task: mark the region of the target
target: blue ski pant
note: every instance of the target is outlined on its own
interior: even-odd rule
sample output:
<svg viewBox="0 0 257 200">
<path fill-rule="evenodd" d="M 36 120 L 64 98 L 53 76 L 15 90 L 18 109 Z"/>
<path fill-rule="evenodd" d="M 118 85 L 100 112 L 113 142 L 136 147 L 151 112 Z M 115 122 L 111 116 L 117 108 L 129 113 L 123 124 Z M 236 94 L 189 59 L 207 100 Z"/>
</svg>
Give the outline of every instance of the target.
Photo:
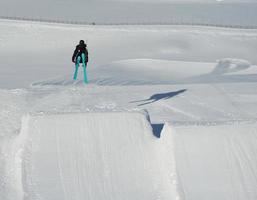
<svg viewBox="0 0 257 200">
<path fill-rule="evenodd" d="M 75 80 L 77 79 L 78 69 L 82 58 L 82 64 L 84 75 L 84 83 L 88 83 L 86 69 L 87 65 L 86 67 L 86 60 L 85 55 L 83 52 L 82 55 L 77 57 L 75 65 L 75 70 L 73 79 Z"/>
</svg>

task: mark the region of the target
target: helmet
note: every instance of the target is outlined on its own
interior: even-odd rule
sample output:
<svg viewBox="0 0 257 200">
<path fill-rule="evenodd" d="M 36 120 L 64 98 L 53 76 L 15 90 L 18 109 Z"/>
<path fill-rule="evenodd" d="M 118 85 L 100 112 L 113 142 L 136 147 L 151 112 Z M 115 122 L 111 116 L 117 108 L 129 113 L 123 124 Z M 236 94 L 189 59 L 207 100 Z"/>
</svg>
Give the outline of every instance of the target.
<svg viewBox="0 0 257 200">
<path fill-rule="evenodd" d="M 84 44 L 84 40 L 80 40 L 79 44 Z"/>
</svg>

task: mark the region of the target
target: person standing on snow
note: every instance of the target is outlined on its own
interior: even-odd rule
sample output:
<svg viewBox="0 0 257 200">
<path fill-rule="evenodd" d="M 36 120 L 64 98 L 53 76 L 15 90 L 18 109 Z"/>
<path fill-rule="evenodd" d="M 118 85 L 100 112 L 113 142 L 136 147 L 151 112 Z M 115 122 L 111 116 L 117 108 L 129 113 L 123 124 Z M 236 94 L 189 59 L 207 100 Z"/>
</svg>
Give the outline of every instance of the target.
<svg viewBox="0 0 257 200">
<path fill-rule="evenodd" d="M 72 62 L 76 63 L 75 64 L 75 71 L 73 79 L 76 80 L 77 78 L 78 69 L 80 64 L 82 64 L 84 71 L 84 83 L 88 83 L 86 71 L 86 69 L 88 61 L 88 53 L 87 46 L 84 41 L 85 40 L 80 40 L 79 44 L 77 45 L 75 50 L 74 51 L 72 58 Z"/>
</svg>

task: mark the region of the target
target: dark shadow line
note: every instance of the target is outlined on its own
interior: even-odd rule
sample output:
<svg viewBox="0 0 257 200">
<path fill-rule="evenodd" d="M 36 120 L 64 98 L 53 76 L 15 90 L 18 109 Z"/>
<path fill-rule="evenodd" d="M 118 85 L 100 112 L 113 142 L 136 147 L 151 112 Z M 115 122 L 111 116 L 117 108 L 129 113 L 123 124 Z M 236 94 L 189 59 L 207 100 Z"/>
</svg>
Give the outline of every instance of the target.
<svg viewBox="0 0 257 200">
<path fill-rule="evenodd" d="M 153 95 L 149 98 L 144 100 L 132 101 L 130 103 L 140 102 L 144 102 L 146 103 L 142 103 L 136 106 L 141 106 L 153 103 L 162 99 L 166 100 L 178 95 L 181 93 L 186 92 L 184 91 L 188 91 L 185 89 L 181 89 L 183 90 L 173 91 L 175 92 L 161 93 L 155 94 Z"/>
</svg>

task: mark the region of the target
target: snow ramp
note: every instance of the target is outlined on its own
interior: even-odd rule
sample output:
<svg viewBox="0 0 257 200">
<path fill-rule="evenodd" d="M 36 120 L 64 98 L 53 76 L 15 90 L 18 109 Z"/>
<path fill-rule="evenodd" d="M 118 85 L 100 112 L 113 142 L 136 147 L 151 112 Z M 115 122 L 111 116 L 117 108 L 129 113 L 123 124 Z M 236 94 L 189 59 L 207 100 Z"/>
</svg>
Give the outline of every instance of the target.
<svg viewBox="0 0 257 200">
<path fill-rule="evenodd" d="M 21 172 L 22 176 L 23 199 L 30 200 L 131 200 L 165 200 L 180 199 L 176 189 L 176 181 L 175 164 L 170 149 L 172 146 L 171 141 L 164 137 L 159 139 L 153 135 L 151 126 L 145 115 L 140 113 L 116 113 L 96 113 L 74 114 L 47 115 L 37 116 L 24 116 L 23 121 L 21 135 L 25 138 L 24 147 L 22 158 L 22 168 Z"/>
</svg>

